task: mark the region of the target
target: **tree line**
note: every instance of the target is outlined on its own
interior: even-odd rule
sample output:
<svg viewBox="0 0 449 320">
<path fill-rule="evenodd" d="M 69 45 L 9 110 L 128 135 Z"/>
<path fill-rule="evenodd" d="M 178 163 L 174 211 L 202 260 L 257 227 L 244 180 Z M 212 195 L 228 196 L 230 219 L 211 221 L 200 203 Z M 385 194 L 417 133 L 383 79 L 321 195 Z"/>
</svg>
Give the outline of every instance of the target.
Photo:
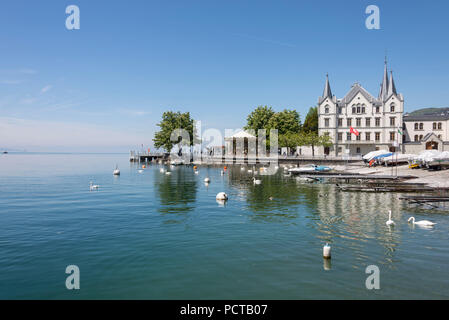
<svg viewBox="0 0 449 320">
<path fill-rule="evenodd" d="M 313 155 L 317 146 L 332 146 L 331 138 L 328 135 L 318 136 L 318 114 L 317 107 L 310 107 L 303 124 L 300 115 L 295 109 L 285 109 L 276 113 L 271 106 L 257 106 L 247 117 L 247 122 L 243 129 L 247 130 L 251 130 L 257 137 L 259 129 L 265 129 L 267 134 L 266 138 L 267 148 L 270 146 L 269 133 L 271 129 L 278 129 L 278 147 L 296 148 L 298 146 L 311 146 Z M 187 131 L 192 138 L 190 140 L 190 147 L 200 142 L 194 127 L 194 121 L 189 112 L 184 113 L 171 111 L 163 112 L 161 121 L 158 125 L 160 129 L 155 134 L 153 141 L 156 148 L 163 148 L 170 152 L 175 145 L 181 143 L 181 137 L 176 141 L 172 141 L 171 137 L 173 132 L 177 129 L 183 129 Z"/>
<path fill-rule="evenodd" d="M 278 129 L 278 147 L 296 148 L 298 146 L 311 146 L 313 155 L 317 146 L 322 146 L 327 147 L 332 145 L 331 139 L 328 135 L 318 136 L 318 112 L 317 107 L 311 107 L 303 123 L 301 123 L 301 118 L 299 113 L 293 109 L 285 109 L 279 112 L 275 112 L 272 107 L 266 106 L 259 106 L 247 116 L 247 125 L 243 128 L 246 130 L 253 130 L 257 134 L 259 129 L 266 129 L 267 137 L 266 136 L 267 146 L 269 145 L 269 129 Z"/>
</svg>

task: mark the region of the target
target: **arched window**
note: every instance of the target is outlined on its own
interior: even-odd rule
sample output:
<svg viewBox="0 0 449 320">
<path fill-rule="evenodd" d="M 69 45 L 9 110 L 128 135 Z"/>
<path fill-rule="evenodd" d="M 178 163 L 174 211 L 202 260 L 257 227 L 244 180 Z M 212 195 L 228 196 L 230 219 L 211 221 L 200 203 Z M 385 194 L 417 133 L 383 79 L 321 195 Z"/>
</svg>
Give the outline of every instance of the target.
<svg viewBox="0 0 449 320">
<path fill-rule="evenodd" d="M 414 124 L 414 129 L 417 130 L 419 129 L 419 124 L 417 123 Z"/>
<path fill-rule="evenodd" d="M 442 123 L 440 123 L 442 122 L 438 123 L 438 130 L 441 130 L 442 128 Z"/>
<path fill-rule="evenodd" d="M 419 138 L 420 142 L 422 140 L 423 136 L 424 135 L 420 135 Z"/>
<path fill-rule="evenodd" d="M 414 137 L 414 141 L 417 142 L 419 141 L 418 136 L 419 135 L 415 135 Z"/>
<path fill-rule="evenodd" d="M 433 124 L 433 130 L 436 130 L 437 128 L 437 124 L 435 121 Z"/>
<path fill-rule="evenodd" d="M 395 112 L 395 105 L 393 102 L 390 106 L 390 112 Z"/>
<path fill-rule="evenodd" d="M 423 130 L 423 123 L 420 123 L 419 125 L 419 129 L 422 130 Z"/>
</svg>

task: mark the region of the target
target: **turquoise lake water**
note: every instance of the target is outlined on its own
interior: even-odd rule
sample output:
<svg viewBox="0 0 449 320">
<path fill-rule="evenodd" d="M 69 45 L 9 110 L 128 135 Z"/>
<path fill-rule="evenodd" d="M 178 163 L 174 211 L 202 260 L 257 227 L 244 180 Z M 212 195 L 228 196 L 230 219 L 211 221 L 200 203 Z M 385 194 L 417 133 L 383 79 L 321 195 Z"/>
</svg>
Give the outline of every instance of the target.
<svg viewBox="0 0 449 320">
<path fill-rule="evenodd" d="M 219 173 L 222 168 L 201 166 L 196 176 L 191 166 L 171 168 L 172 176 L 161 174 L 159 165 L 151 165 L 140 174 L 136 165 L 130 164 L 126 154 L 93 155 L 89 154 L 16 154 L 0 155 L 0 299 L 326 299 L 449 299 L 449 214 L 443 210 L 412 208 L 398 200 L 398 193 L 354 193 L 338 191 L 333 184 L 301 184 L 293 177 L 285 177 L 281 169 L 276 175 L 260 177 L 262 185 L 253 185 L 251 174 L 240 170 L 240 166 L 232 166 L 224 176 Z M 380 270 L 380 290 L 367 290 L 365 268 L 376 264 Z M 66 290 L 67 265 L 77 265 L 80 270 L 80 290 Z M 427 219 L 438 223 L 432 230 L 410 226 L 406 221 L 412 214 L 418 220 Z M 330 264 L 322 259 L 322 247 L 327 241 L 332 245 L 332 258 Z M 214 196 L 223 190 L 230 197 L 224 206 L 217 203 Z M 397 226 L 391 229 L 385 225 L 390 208 Z M 113 177 L 112 172 L 118 163 L 122 176 Z M 101 187 L 96 191 L 89 191 L 90 180 Z M 212 179 L 208 187 L 202 182 L 207 175 Z"/>
</svg>

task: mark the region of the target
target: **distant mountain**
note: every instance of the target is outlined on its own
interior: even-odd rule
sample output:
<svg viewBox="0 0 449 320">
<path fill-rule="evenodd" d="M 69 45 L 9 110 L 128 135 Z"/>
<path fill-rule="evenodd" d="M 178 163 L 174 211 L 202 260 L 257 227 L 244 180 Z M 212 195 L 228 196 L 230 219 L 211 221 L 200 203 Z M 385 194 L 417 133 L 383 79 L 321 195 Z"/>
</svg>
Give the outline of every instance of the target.
<svg viewBox="0 0 449 320">
<path fill-rule="evenodd" d="M 436 114 L 447 113 L 449 112 L 449 108 L 441 107 L 443 108 L 424 108 L 416 110 L 407 114 L 411 115 L 410 116 L 432 115 Z"/>
</svg>

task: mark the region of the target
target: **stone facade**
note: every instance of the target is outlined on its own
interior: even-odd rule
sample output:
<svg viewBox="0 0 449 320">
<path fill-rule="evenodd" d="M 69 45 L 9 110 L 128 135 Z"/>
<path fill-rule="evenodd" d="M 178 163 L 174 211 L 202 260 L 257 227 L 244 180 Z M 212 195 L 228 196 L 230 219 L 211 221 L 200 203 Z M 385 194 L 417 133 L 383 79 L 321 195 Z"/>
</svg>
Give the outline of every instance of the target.
<svg viewBox="0 0 449 320">
<path fill-rule="evenodd" d="M 341 99 L 336 98 L 332 93 L 327 75 L 324 91 L 318 102 L 319 135 L 329 135 L 334 143 L 330 148 L 319 147 L 316 154 L 337 156 L 348 155 L 352 156 L 365 154 L 373 150 L 401 148 L 402 142 L 401 136 L 398 132 L 403 123 L 404 101 L 403 95 L 397 93 L 392 73 L 388 75 L 386 62 L 385 64 L 384 75 L 378 99 L 374 97 L 358 83 L 354 84 L 349 92 Z M 351 127 L 359 132 L 359 137 L 351 132 Z"/>
</svg>

